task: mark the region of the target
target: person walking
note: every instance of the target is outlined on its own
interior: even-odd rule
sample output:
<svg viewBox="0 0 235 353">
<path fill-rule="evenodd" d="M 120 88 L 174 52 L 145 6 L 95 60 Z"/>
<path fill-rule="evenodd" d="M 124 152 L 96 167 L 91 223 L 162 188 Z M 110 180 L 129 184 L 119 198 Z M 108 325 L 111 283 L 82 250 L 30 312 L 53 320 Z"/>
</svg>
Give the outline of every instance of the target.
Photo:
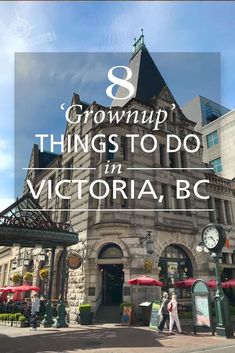
<svg viewBox="0 0 235 353">
<path fill-rule="evenodd" d="M 38 297 L 38 293 L 34 294 L 32 302 L 31 311 L 31 322 L 32 328 L 30 329 L 35 330 L 37 329 L 37 313 L 39 312 L 40 308 L 40 301 Z"/>
<path fill-rule="evenodd" d="M 166 321 L 169 320 L 169 313 L 167 309 L 167 306 L 169 302 L 168 295 L 167 291 L 166 293 L 165 291 L 162 296 L 162 300 L 161 305 L 160 312 L 162 315 L 162 319 L 158 327 L 158 332 L 162 332 L 164 328 Z"/>
<path fill-rule="evenodd" d="M 168 303 L 167 308 L 169 312 L 170 321 L 169 328 L 169 333 L 173 335 L 174 335 L 173 330 L 172 332 L 174 323 L 176 324 L 177 328 L 179 333 L 182 334 L 182 332 L 178 315 L 177 300 L 177 296 L 174 294 L 173 293 L 171 301 Z"/>
</svg>

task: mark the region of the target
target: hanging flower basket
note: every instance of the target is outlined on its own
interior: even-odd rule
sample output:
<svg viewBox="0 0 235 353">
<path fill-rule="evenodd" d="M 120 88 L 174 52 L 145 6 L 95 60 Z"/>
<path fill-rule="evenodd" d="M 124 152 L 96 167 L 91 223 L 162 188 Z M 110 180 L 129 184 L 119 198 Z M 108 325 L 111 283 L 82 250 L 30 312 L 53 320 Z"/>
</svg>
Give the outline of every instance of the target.
<svg viewBox="0 0 235 353">
<path fill-rule="evenodd" d="M 33 275 L 35 275 L 31 272 L 26 272 L 23 277 L 24 281 L 28 283 L 31 283 L 33 280 Z"/>
<path fill-rule="evenodd" d="M 42 268 L 39 273 L 39 275 L 41 279 L 41 280 L 45 280 L 48 279 L 49 271 L 47 268 Z"/>
<path fill-rule="evenodd" d="M 22 275 L 19 273 L 14 273 L 13 275 L 12 273 L 11 280 L 14 284 L 18 283 L 22 281 Z"/>
</svg>

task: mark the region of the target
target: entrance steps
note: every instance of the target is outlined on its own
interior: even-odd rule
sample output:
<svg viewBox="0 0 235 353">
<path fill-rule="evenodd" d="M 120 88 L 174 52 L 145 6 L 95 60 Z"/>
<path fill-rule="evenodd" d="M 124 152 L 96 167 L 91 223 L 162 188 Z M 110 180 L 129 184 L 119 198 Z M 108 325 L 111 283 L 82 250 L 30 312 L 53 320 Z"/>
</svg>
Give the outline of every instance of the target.
<svg viewBox="0 0 235 353">
<path fill-rule="evenodd" d="M 121 321 L 120 309 L 119 305 L 111 306 L 101 305 L 99 309 L 96 314 L 96 316 L 94 320 L 97 323 L 120 323 Z"/>
</svg>

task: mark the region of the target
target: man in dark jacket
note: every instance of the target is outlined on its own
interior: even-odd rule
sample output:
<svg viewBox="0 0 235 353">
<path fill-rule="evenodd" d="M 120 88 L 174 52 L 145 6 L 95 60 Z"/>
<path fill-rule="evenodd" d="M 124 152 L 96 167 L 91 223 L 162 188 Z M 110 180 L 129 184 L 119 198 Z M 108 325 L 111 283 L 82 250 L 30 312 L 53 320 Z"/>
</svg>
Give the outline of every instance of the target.
<svg viewBox="0 0 235 353">
<path fill-rule="evenodd" d="M 158 327 L 158 331 L 161 332 L 162 332 L 166 322 L 166 320 L 169 320 L 169 313 L 167 309 L 167 306 L 169 302 L 168 295 L 168 293 L 166 292 L 164 292 L 162 298 L 161 308 L 160 311 L 162 315 L 162 319 Z"/>
</svg>

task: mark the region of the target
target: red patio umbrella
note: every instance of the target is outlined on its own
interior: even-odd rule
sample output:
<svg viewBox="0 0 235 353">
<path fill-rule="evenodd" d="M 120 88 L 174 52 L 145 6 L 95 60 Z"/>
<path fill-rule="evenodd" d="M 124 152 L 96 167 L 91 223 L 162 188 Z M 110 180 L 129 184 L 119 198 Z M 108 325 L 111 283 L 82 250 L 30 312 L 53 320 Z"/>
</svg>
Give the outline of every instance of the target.
<svg viewBox="0 0 235 353">
<path fill-rule="evenodd" d="M 0 287 L 0 292 L 14 292 L 13 288 L 15 287 Z"/>
<path fill-rule="evenodd" d="M 223 282 L 223 288 L 234 288 L 235 286 L 235 279 L 230 279 L 230 280 Z"/>
<path fill-rule="evenodd" d="M 24 285 L 19 286 L 15 287 L 12 288 L 14 288 L 14 292 L 17 291 L 25 292 L 28 291 L 40 291 L 40 288 L 36 286 L 24 284 Z"/>
<path fill-rule="evenodd" d="M 211 288 L 215 289 L 217 286 L 217 281 L 215 279 L 211 279 L 207 281 L 206 284 L 207 284 L 209 288 Z M 222 282 L 222 288 L 225 288 L 225 283 L 227 282 Z"/>
<path fill-rule="evenodd" d="M 163 286 L 163 282 L 160 281 L 154 278 L 147 276 L 142 276 L 128 280 L 128 284 L 134 285 L 147 286 Z"/>
<path fill-rule="evenodd" d="M 179 288 L 191 288 L 193 284 L 197 279 L 195 278 L 186 278 L 186 279 L 175 282 L 175 286 Z"/>
<path fill-rule="evenodd" d="M 19 291 L 15 291 L 14 295 L 12 299 L 14 301 L 21 301 L 22 300 L 21 293 L 23 293 Z"/>
<path fill-rule="evenodd" d="M 8 297 L 8 292 L 7 291 L 3 291 L 1 295 L 0 296 L 0 302 L 4 302 L 7 301 Z"/>
<path fill-rule="evenodd" d="M 128 280 L 128 284 L 140 286 L 146 286 L 144 287 L 151 286 L 163 286 L 163 282 L 160 281 L 154 278 L 147 276 L 142 276 Z M 146 299 L 146 287 L 145 289 L 145 301 Z"/>
</svg>

